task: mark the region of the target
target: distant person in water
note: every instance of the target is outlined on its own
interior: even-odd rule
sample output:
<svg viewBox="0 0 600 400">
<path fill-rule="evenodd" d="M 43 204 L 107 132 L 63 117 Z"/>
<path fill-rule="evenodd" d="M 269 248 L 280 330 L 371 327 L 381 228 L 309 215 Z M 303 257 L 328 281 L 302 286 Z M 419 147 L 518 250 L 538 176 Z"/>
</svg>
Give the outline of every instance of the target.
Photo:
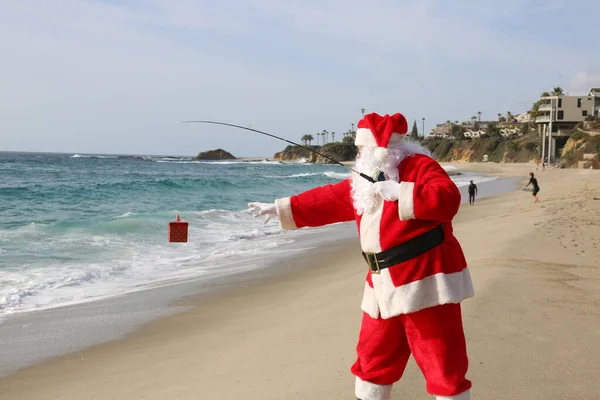
<svg viewBox="0 0 600 400">
<path fill-rule="evenodd" d="M 475 201 L 475 197 L 477 193 L 477 187 L 473 182 L 473 180 L 470 180 L 470 183 L 468 187 L 469 197 L 469 203 L 470 205 L 474 205 Z"/>
<path fill-rule="evenodd" d="M 533 188 L 533 190 L 532 194 L 534 199 L 534 203 L 538 203 L 540 202 L 537 196 L 540 190 L 537 180 L 534 176 L 534 172 L 530 172 L 530 178 L 529 183 L 525 186 L 527 187 L 531 184 Z"/>
</svg>

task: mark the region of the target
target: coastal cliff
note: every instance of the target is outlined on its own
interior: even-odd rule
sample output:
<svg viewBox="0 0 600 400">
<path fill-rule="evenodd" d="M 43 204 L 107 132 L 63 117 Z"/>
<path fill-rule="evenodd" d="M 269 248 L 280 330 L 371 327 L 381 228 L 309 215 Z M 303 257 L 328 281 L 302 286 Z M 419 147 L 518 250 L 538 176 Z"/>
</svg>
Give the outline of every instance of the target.
<svg viewBox="0 0 600 400">
<path fill-rule="evenodd" d="M 194 159 L 197 160 L 234 160 L 237 158 L 230 153 L 222 149 L 218 149 L 199 153 Z"/>
<path fill-rule="evenodd" d="M 319 146 L 306 146 L 306 148 L 316 151 L 337 161 L 352 161 L 356 157 L 357 149 L 353 144 L 338 142 L 334 142 Z M 332 164 L 333 162 L 324 157 L 311 152 L 308 150 L 299 146 L 290 146 L 292 145 L 286 147 L 283 151 L 274 154 L 273 159 L 280 161 L 296 161 L 304 159 L 308 162 L 315 163 Z"/>
<path fill-rule="evenodd" d="M 433 157 L 437 160 L 443 162 L 453 162 L 457 161 L 466 162 L 479 162 L 483 161 L 486 155 L 489 162 L 517 163 L 524 163 L 534 161 L 537 155 L 538 141 L 536 135 L 531 134 L 514 139 L 505 139 L 501 137 L 492 137 L 476 138 L 471 140 L 443 139 L 439 139 L 435 138 L 426 140 L 424 144 L 431 152 Z"/>
<path fill-rule="evenodd" d="M 540 143 L 536 132 L 516 138 L 486 137 L 469 140 L 445 139 L 434 138 L 424 141 L 424 145 L 431 151 L 433 157 L 440 162 L 483 162 L 486 155 L 489 162 L 506 163 L 523 163 L 532 162 L 538 159 Z M 576 131 L 569 138 L 560 152 L 560 166 L 566 168 L 579 167 L 581 162 L 585 162 L 585 167 L 600 168 L 600 135 L 592 135 L 583 131 Z"/>
<path fill-rule="evenodd" d="M 440 162 L 482 162 L 487 155 L 487 162 L 506 163 L 523 163 L 534 162 L 539 158 L 540 140 L 537 133 L 533 132 L 522 136 L 510 138 L 497 136 L 468 139 L 454 139 L 430 138 L 420 141 L 431 153 L 434 158 Z M 584 162 L 584 167 L 600 168 L 600 134 L 591 134 L 583 131 L 579 131 L 572 134 L 560 152 L 561 166 L 566 168 L 579 167 L 580 163 Z M 321 146 L 288 146 L 282 151 L 274 154 L 273 159 L 279 161 L 294 161 L 305 160 L 311 163 L 320 163 L 329 164 L 333 162 L 306 149 L 307 148 L 316 151 L 339 161 L 354 161 L 358 150 L 352 143 L 334 142 Z"/>
<path fill-rule="evenodd" d="M 305 159 L 309 162 L 315 162 L 316 155 L 308 150 L 299 146 L 295 146 L 289 145 L 283 151 L 275 153 L 273 156 L 273 159 L 279 161 L 296 161 L 300 160 Z M 308 148 L 319 152 L 320 146 L 305 146 Z"/>
<path fill-rule="evenodd" d="M 600 169 L 600 132 L 593 132 L 593 134 L 579 130 L 571 135 L 561 152 L 561 158 L 566 165 L 570 167 L 578 167 Z"/>
</svg>

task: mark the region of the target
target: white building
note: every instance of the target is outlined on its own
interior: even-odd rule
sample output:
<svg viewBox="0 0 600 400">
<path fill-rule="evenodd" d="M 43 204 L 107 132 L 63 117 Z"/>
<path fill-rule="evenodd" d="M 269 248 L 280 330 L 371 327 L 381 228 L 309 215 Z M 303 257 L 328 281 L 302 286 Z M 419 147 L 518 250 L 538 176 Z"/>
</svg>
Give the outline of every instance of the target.
<svg viewBox="0 0 600 400">
<path fill-rule="evenodd" d="M 528 113 L 530 112 L 527 112 L 517 115 L 516 120 L 519 123 L 523 123 L 521 124 L 528 123 L 531 121 L 531 115 Z"/>
<path fill-rule="evenodd" d="M 551 164 L 556 158 L 559 152 L 561 145 L 564 146 L 572 131 L 578 123 L 592 119 L 598 119 L 600 116 L 600 88 L 591 88 L 587 95 L 579 96 L 549 96 L 541 98 L 537 116 L 535 122 L 538 127 L 538 132 L 542 139 L 542 159 Z"/>
<path fill-rule="evenodd" d="M 436 133 L 431 133 L 428 137 L 436 138 L 451 139 L 456 139 L 454 135 L 442 133 L 434 132 Z"/>
<path fill-rule="evenodd" d="M 467 138 L 479 138 L 487 135 L 487 132 L 484 130 L 468 130 L 464 132 L 464 136 Z"/>
<path fill-rule="evenodd" d="M 517 136 L 521 136 L 522 134 L 521 129 L 518 127 L 509 127 L 505 128 L 501 128 L 500 131 L 501 136 L 506 137 Z"/>
</svg>

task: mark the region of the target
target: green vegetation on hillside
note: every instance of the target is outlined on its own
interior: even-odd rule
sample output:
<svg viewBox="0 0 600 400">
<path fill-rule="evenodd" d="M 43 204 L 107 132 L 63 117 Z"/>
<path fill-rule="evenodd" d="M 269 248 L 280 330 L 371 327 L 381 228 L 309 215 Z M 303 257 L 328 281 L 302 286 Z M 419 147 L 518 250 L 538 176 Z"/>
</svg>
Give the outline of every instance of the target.
<svg viewBox="0 0 600 400">
<path fill-rule="evenodd" d="M 440 162 L 462 161 L 469 162 L 484 162 L 484 155 L 488 156 L 488 162 L 521 163 L 531 162 L 539 158 L 540 145 L 538 135 L 533 132 L 517 138 L 486 137 L 467 140 L 432 138 L 424 141 L 424 145 L 431 151 L 433 157 Z M 566 168 L 577 167 L 579 162 L 584 160 L 591 161 L 588 154 L 594 154 L 595 161 L 600 161 L 600 135 L 591 135 L 576 128 L 567 141 L 559 157 L 561 166 Z"/>
<path fill-rule="evenodd" d="M 538 141 L 536 134 L 528 134 L 515 139 L 506 139 L 496 135 L 487 137 L 477 138 L 470 140 L 448 139 L 432 138 L 423 143 L 431 152 L 433 157 L 437 160 L 443 162 L 457 161 L 480 162 L 484 160 L 484 156 L 487 155 L 490 162 L 529 162 L 537 157 Z"/>
<path fill-rule="evenodd" d="M 416 120 L 413 121 L 412 128 L 407 135 L 411 140 L 418 141 L 431 151 L 433 157 L 440 162 L 462 161 L 469 162 L 482 162 L 486 157 L 488 162 L 523 163 L 539 160 L 541 156 L 542 141 L 536 130 L 534 121 L 542 101 L 541 99 L 534 103 L 529 113 L 531 118 L 530 122 L 521 123 L 510 111 L 504 116 L 498 112 L 498 121 L 481 121 L 481 111 L 471 118 L 470 123 L 463 123 L 447 121 L 441 132 L 443 137 L 430 136 L 425 139 L 420 135 Z M 302 135 L 301 140 L 304 146 L 339 161 L 351 161 L 355 159 L 358 150 L 354 144 L 356 133 L 354 122 L 350 129 L 338 136 L 336 142 L 336 133 L 325 130 L 319 133 Z M 567 167 L 575 166 L 584 159 L 590 161 L 590 154 L 595 154 L 595 159 L 600 161 L 600 136 L 593 136 L 582 130 L 585 126 L 581 123 L 574 128 L 559 157 L 561 165 Z M 283 151 L 275 154 L 274 158 L 278 160 L 293 160 L 304 159 L 313 163 L 332 163 L 328 159 L 313 153 L 299 146 L 287 146 Z M 555 87 L 551 92 L 543 92 L 540 97 L 564 95 L 563 88 Z M 600 130 L 600 120 L 593 122 L 586 122 L 585 129 L 592 130 Z M 482 130 L 483 137 L 470 139 L 465 136 L 474 136 L 468 132 Z M 364 116 L 366 110 L 362 108 L 360 113 Z M 558 150 L 565 143 L 563 138 Z M 505 138 L 506 133 L 513 135 Z M 520 137 L 515 133 L 520 130 Z M 315 140 L 318 145 L 312 145 Z"/>
</svg>

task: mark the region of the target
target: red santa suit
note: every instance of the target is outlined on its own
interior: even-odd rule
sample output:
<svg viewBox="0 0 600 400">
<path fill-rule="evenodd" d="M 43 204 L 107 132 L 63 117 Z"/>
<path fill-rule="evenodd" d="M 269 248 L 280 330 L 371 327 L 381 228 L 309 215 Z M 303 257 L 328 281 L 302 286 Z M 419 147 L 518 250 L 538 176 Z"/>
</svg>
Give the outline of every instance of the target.
<svg viewBox="0 0 600 400">
<path fill-rule="evenodd" d="M 367 273 L 361 307 L 364 313 L 357 349 L 358 357 L 351 370 L 356 377 L 355 395 L 362 400 L 389 400 L 392 385 L 400 379 L 411 353 L 426 378 L 427 391 L 439 399 L 469 400 L 471 383 L 466 378 L 468 362 L 459 302 L 474 295 L 471 278 L 461 246 L 453 234 L 452 220 L 459 207 L 461 196 L 456 186 L 445 171 L 434 159 L 422 154 L 415 154 L 404 158 L 398 166 L 399 190 L 397 201 L 387 201 L 379 197 L 373 209 L 360 215 L 353 204 L 351 179 L 312 189 L 289 198 L 276 199 L 275 204 L 282 229 L 322 226 L 345 221 L 356 221 L 362 249 L 364 253 L 380 253 L 431 232 L 443 233 L 441 243 L 430 249 L 409 259 L 381 270 L 371 264 Z M 358 123 L 356 146 L 373 146 L 385 151 L 389 144 L 401 140 L 409 129 L 402 114 L 386 115 L 368 114 Z"/>
</svg>

